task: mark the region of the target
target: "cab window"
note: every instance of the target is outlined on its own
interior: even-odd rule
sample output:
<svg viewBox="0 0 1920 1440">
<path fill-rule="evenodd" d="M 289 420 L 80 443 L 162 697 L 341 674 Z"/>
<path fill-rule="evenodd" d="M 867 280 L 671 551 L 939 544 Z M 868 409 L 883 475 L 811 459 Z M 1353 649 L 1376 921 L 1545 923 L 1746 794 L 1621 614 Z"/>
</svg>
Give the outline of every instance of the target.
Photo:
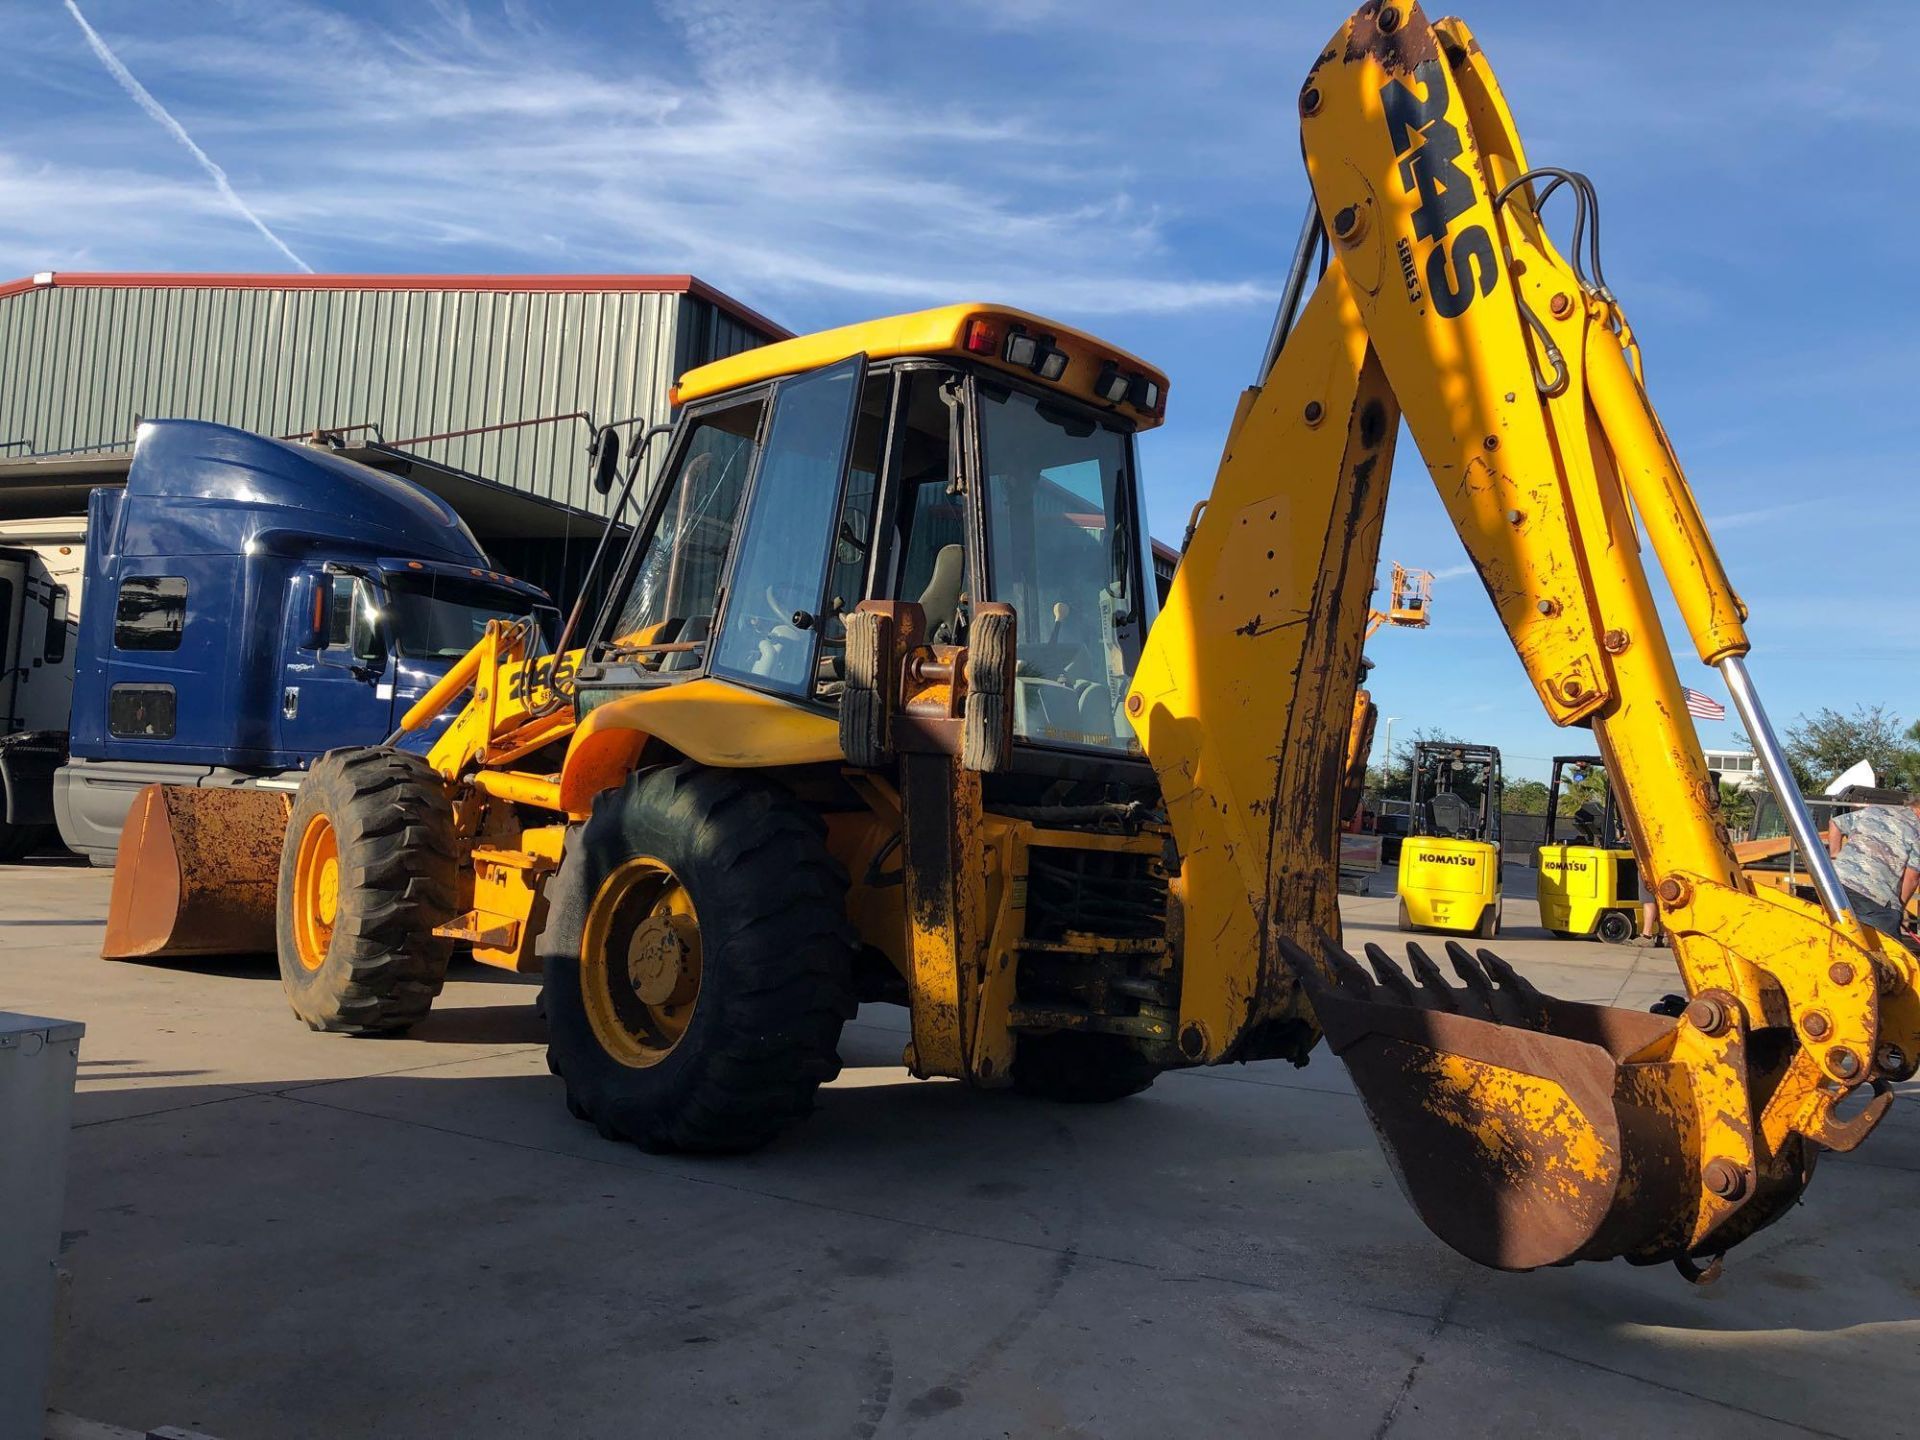
<svg viewBox="0 0 1920 1440">
<path fill-rule="evenodd" d="M 816 678 L 816 693 L 825 700 L 836 701 L 844 686 L 845 616 L 865 597 L 869 562 L 873 547 L 878 481 L 884 465 L 893 381 L 892 375 L 870 375 L 864 383 L 849 456 L 837 527 L 831 541 L 832 557 L 820 622 L 822 652 Z"/>
<path fill-rule="evenodd" d="M 729 587 L 723 634 L 713 653 L 711 668 L 766 688 L 811 694 L 815 681 L 815 655 L 831 550 L 830 538 L 840 516 L 841 492 L 865 358 L 859 356 L 783 382 L 777 390 L 766 442 Z"/>
<path fill-rule="evenodd" d="M 1139 649 L 1141 625 L 1130 474 L 1131 437 L 1077 409 L 983 379 L 976 383 L 991 565 L 991 599 L 1013 605 L 1018 615 L 1016 732 L 1029 740 L 1126 750 L 1135 743 L 1123 707 Z"/>
<path fill-rule="evenodd" d="M 958 381 L 948 372 L 922 370 L 908 373 L 901 415 L 901 435 L 897 449 L 901 479 L 897 546 L 900 579 L 896 592 L 901 599 L 920 603 L 926 613 L 929 637 L 939 643 L 960 643 L 964 636 L 968 597 L 965 500 L 951 469 L 953 412 L 942 398 L 943 387 Z"/>
<path fill-rule="evenodd" d="M 665 671 L 696 669 L 712 628 L 714 610 L 743 495 L 758 452 L 757 438 L 766 402 L 758 397 L 712 410 L 693 421 L 653 532 L 642 550 L 625 599 L 612 630 L 612 646 L 640 648 L 642 664 Z"/>
<path fill-rule="evenodd" d="M 169 651 L 179 649 L 186 613 L 188 586 L 186 578 L 173 576 L 127 576 L 121 583 L 116 599 L 114 645 L 120 650 Z"/>
</svg>

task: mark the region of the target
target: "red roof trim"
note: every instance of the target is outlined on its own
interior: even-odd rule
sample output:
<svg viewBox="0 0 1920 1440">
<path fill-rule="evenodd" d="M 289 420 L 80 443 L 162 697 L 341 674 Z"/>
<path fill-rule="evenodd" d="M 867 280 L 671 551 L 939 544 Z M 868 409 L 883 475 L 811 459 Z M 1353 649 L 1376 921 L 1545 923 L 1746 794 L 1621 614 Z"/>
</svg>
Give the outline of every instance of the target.
<svg viewBox="0 0 1920 1440">
<path fill-rule="evenodd" d="M 42 288 L 111 288 L 333 290 L 391 291 L 406 290 L 572 293 L 613 291 L 687 294 L 712 304 L 775 339 L 791 338 L 792 332 L 691 275 L 353 274 L 106 272 L 62 271 L 0 284 L 0 299 Z"/>
</svg>

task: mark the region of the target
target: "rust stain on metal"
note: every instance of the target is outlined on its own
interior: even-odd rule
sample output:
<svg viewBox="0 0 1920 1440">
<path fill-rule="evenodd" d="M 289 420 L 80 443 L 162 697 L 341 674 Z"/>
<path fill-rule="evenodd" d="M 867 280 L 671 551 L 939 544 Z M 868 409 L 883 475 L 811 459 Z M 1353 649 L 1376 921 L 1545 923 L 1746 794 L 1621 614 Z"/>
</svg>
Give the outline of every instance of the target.
<svg viewBox="0 0 1920 1440">
<path fill-rule="evenodd" d="M 1419 5 L 1386 5 L 1380 0 L 1371 0 L 1355 13 L 1348 27 L 1344 58 L 1348 64 L 1371 58 L 1390 74 L 1409 75 L 1418 65 L 1441 57 L 1438 41 Z M 1397 26 L 1389 31 L 1381 29 L 1381 12 L 1386 9 L 1398 10 L 1401 17 Z"/>
<path fill-rule="evenodd" d="M 288 808 L 285 792 L 245 788 L 213 789 L 152 785 L 140 791 L 123 829 L 102 952 L 104 958 L 261 953 L 274 950 L 278 874 Z"/>
</svg>

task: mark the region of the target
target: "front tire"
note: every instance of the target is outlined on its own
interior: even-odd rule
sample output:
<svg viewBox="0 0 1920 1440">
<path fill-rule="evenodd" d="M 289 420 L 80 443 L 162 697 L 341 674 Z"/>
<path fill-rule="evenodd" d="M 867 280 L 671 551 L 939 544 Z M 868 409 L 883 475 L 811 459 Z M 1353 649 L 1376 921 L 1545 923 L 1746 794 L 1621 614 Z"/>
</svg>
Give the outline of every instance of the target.
<svg viewBox="0 0 1920 1440">
<path fill-rule="evenodd" d="M 854 934 L 846 916 L 847 878 L 826 850 L 820 818 L 783 789 L 749 774 L 683 763 L 642 773 L 597 798 L 591 818 L 569 836 L 541 943 L 549 1032 L 549 1067 L 565 1081 L 569 1111 L 609 1137 L 630 1140 L 651 1151 L 744 1151 L 759 1147 L 812 1109 L 818 1085 L 837 1075 L 840 1027 L 853 1013 Z"/>
<path fill-rule="evenodd" d="M 356 1035 L 399 1034 L 424 1017 L 443 986 L 452 942 L 433 935 L 433 928 L 453 918 L 458 893 L 453 809 L 440 775 L 422 757 L 379 746 L 330 751 L 315 763 L 299 789 L 283 844 L 276 919 L 277 949 L 283 987 L 293 1011 L 313 1030 Z"/>
</svg>

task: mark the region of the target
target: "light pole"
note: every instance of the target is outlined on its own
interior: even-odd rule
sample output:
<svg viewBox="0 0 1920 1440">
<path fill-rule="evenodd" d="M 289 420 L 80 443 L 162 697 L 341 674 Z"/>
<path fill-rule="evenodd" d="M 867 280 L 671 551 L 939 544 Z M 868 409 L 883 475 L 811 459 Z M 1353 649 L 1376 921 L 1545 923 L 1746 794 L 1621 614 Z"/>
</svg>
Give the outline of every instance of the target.
<svg viewBox="0 0 1920 1440">
<path fill-rule="evenodd" d="M 1385 757 L 1383 768 L 1390 768 L 1392 761 L 1392 749 L 1391 744 L 1392 728 L 1398 717 L 1389 717 L 1385 719 L 1383 750 Z"/>
</svg>

